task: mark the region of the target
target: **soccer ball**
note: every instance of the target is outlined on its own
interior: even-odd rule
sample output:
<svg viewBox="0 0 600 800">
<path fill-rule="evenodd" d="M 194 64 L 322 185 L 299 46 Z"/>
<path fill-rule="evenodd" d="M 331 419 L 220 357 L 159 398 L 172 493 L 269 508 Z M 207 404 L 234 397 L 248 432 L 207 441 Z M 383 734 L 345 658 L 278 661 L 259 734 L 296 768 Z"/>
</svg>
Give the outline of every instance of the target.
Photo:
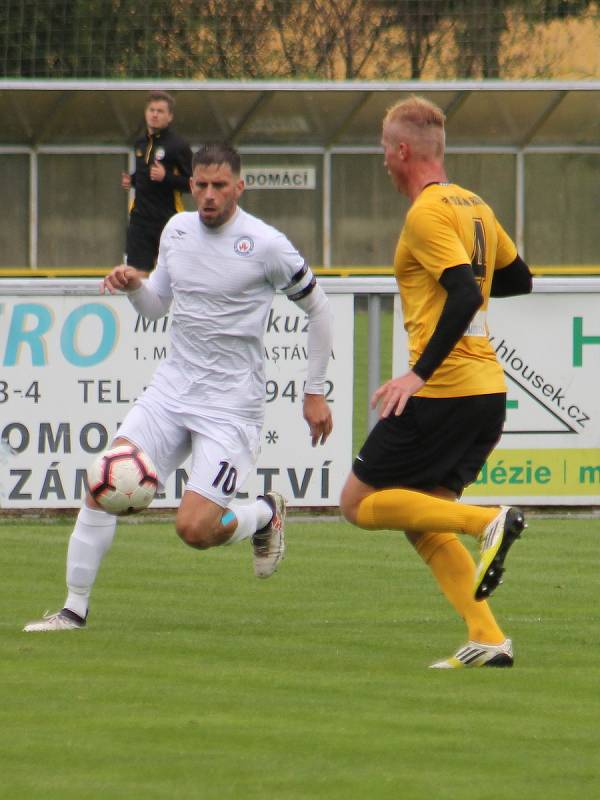
<svg viewBox="0 0 600 800">
<path fill-rule="evenodd" d="M 152 501 L 157 491 L 158 481 L 156 469 L 148 455 L 133 445 L 127 444 L 111 448 L 100 454 L 88 469 L 88 485 L 91 495 L 104 510 L 115 515 L 125 515 L 138 512 L 146 508 Z"/>
</svg>

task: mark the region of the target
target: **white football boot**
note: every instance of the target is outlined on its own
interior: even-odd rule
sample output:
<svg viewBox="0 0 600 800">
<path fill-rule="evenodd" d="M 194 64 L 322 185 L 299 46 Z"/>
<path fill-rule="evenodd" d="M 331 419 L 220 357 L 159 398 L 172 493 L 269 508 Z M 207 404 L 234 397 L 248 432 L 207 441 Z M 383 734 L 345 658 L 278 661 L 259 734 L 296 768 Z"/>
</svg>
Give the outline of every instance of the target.
<svg viewBox="0 0 600 800">
<path fill-rule="evenodd" d="M 64 608 L 59 611 L 52 613 L 46 612 L 41 620 L 30 622 L 23 629 L 24 632 L 45 632 L 81 629 L 85 627 L 87 621 L 68 609 Z"/>
<path fill-rule="evenodd" d="M 502 581 L 501 580 L 504 570 L 504 561 L 509 550 L 512 545 L 526 527 L 524 515 L 520 508 L 503 506 L 499 513 L 485 529 L 480 539 L 480 560 L 476 570 L 474 589 L 474 596 L 476 600 L 487 599 Z"/>
<path fill-rule="evenodd" d="M 431 664 L 429 668 L 438 669 L 449 669 L 479 667 L 512 667 L 514 660 L 511 640 L 507 638 L 502 643 L 495 645 L 484 644 L 470 640 L 452 656 L 447 659 Z"/>
<path fill-rule="evenodd" d="M 286 513 L 286 502 L 283 496 L 276 492 L 270 492 L 262 497 L 273 509 L 273 516 L 269 524 L 255 533 L 252 537 L 254 569 L 255 576 L 259 578 L 268 578 L 274 573 L 285 554 L 284 526 Z"/>
</svg>

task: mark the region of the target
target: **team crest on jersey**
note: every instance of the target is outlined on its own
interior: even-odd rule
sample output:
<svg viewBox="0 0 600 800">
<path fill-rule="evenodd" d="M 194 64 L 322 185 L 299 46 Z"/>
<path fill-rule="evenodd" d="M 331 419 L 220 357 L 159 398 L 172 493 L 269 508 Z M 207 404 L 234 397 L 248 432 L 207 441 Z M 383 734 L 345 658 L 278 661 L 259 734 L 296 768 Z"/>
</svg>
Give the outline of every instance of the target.
<svg viewBox="0 0 600 800">
<path fill-rule="evenodd" d="M 156 161 L 160 161 L 164 159 L 165 157 L 165 150 L 162 148 L 157 148 L 155 152 L 154 157 Z"/>
<path fill-rule="evenodd" d="M 247 256 L 251 254 L 254 248 L 254 242 L 252 238 L 248 236 L 241 236 L 235 241 L 234 245 L 234 249 L 237 254 L 243 256 Z"/>
</svg>

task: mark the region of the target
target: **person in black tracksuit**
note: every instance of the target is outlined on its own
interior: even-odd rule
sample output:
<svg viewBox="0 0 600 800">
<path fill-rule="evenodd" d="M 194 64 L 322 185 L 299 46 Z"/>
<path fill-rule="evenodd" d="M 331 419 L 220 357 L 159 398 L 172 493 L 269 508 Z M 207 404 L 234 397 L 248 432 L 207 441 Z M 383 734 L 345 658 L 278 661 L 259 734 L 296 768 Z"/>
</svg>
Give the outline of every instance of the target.
<svg viewBox="0 0 600 800">
<path fill-rule="evenodd" d="M 191 164 L 192 154 L 189 144 L 172 130 L 169 126 L 173 118 L 174 99 L 167 92 L 155 91 L 148 95 L 145 110 L 146 133 L 135 141 L 136 168 L 134 174 L 123 173 L 121 183 L 124 189 L 135 188 L 135 198 L 131 207 L 126 239 L 127 264 L 147 274 L 154 268 L 158 252 L 161 233 L 168 219 L 176 213 L 184 209 L 180 194 L 190 191 Z"/>
</svg>

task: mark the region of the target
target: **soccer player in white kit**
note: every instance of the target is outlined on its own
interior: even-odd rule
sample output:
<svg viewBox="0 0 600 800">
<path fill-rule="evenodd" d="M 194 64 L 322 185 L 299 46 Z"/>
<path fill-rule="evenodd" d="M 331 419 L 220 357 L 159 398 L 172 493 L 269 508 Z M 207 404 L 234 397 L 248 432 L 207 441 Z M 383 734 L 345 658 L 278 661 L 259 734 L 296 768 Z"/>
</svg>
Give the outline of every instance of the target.
<svg viewBox="0 0 600 800">
<path fill-rule="evenodd" d="M 240 156 L 232 146 L 214 143 L 201 148 L 194 156 L 191 188 L 198 210 L 174 215 L 163 230 L 156 269 L 146 281 L 133 267 L 116 266 L 103 281 L 104 291 L 125 291 L 134 308 L 147 319 L 158 319 L 169 311 L 172 319 L 168 357 L 155 372 L 150 384 L 126 416 L 112 445 L 131 443 L 146 451 L 155 464 L 161 484 L 191 454 L 190 475 L 175 521 L 177 533 L 190 546 L 202 549 L 252 538 L 255 574 L 263 579 L 273 574 L 284 554 L 285 498 L 273 491 L 249 504 L 230 503 L 257 460 L 265 403 L 263 333 L 276 288 L 286 293 L 308 316 L 308 369 L 302 411 L 314 446 L 324 443 L 332 429 L 332 416 L 324 395 L 326 370 L 332 346 L 332 329 L 329 302 L 303 258 L 283 234 L 240 208 L 237 203 L 243 191 Z M 88 493 L 69 541 L 67 560 L 67 596 L 63 609 L 25 626 L 27 632 L 82 629 L 86 624 L 89 598 L 102 559 L 113 541 L 117 518 L 103 511 Z"/>
</svg>

